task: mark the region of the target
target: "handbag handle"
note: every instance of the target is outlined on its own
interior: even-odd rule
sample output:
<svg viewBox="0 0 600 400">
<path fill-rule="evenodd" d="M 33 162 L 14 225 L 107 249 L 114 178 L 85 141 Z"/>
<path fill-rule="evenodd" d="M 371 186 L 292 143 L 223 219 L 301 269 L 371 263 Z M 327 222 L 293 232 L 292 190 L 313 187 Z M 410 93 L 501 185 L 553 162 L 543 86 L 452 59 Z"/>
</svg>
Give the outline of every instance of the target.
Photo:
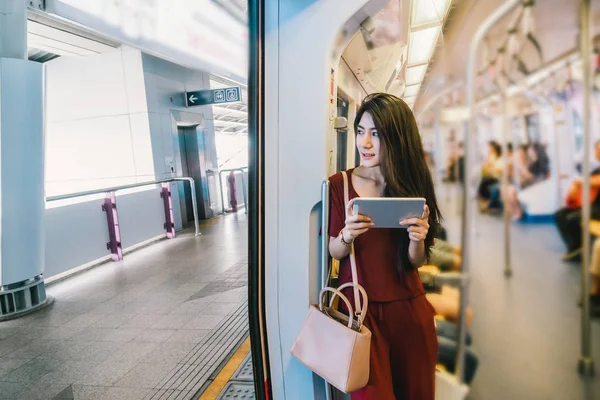
<svg viewBox="0 0 600 400">
<path fill-rule="evenodd" d="M 319 297 L 319 308 L 322 313 L 324 310 L 324 297 L 327 292 L 331 292 L 335 294 L 332 297 L 332 299 L 338 296 L 343 300 L 347 307 L 349 311 L 349 316 L 348 323 L 347 327 L 351 329 L 353 321 L 353 316 L 352 307 L 350 302 L 346 296 L 339 290 L 331 287 L 326 287 L 321 290 Z"/>
<path fill-rule="evenodd" d="M 337 290 L 341 291 L 348 287 L 353 287 L 358 288 L 358 290 L 362 296 L 362 310 L 356 313 L 357 320 L 359 327 L 362 326 L 363 322 L 365 318 L 368 307 L 368 297 L 365 289 L 360 285 L 356 285 L 352 282 L 348 282 L 340 286 Z M 335 296 L 332 296 L 329 307 L 332 307 L 334 302 Z"/>
</svg>

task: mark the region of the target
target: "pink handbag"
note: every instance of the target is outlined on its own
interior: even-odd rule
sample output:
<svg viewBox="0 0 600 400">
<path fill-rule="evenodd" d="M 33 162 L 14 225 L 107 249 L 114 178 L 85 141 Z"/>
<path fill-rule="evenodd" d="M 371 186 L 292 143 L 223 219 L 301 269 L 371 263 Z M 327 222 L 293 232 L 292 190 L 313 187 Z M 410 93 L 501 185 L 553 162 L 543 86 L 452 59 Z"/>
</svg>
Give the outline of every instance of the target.
<svg viewBox="0 0 600 400">
<path fill-rule="evenodd" d="M 318 305 L 311 305 L 305 320 L 291 350 L 292 355 L 312 371 L 343 392 L 347 393 L 360 389 L 367 385 L 369 378 L 371 332 L 363 323 L 368 307 L 368 299 L 367 294 L 363 287 L 358 284 L 354 246 L 352 244 L 349 255 L 351 263 L 352 282 L 344 284 L 338 288 L 326 287 L 321 290 Z M 333 308 L 336 295 L 346 304 L 349 311 L 349 317 Z M 355 304 L 354 310 L 347 297 L 340 291 L 348 287 L 353 287 Z M 349 201 L 347 173 L 343 170 L 345 205 Z M 323 304 L 327 292 L 334 293 L 328 305 Z M 363 303 L 361 307 L 360 295 L 362 295 Z"/>
</svg>

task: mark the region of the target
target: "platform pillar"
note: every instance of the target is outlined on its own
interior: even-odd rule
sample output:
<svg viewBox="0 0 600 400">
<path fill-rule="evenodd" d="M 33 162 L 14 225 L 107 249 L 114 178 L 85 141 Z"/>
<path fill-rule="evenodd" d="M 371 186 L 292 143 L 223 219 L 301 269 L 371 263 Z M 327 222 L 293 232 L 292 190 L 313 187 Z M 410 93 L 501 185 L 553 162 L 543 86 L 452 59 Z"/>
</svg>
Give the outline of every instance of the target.
<svg viewBox="0 0 600 400">
<path fill-rule="evenodd" d="M 34 310 L 48 303 L 43 280 L 45 244 L 44 240 L 44 222 L 45 204 L 44 181 L 43 64 L 27 61 L 27 13 L 26 2 L 19 0 L 0 1 L 0 228 L 0 320 L 14 317 Z"/>
</svg>

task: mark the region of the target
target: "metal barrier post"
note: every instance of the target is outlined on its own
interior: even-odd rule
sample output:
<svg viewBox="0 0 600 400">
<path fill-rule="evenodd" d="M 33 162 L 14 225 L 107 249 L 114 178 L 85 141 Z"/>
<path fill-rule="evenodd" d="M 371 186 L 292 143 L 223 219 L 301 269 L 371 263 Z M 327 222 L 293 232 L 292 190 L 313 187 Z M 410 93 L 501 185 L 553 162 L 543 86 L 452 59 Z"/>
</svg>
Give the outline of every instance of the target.
<svg viewBox="0 0 600 400">
<path fill-rule="evenodd" d="M 583 115 L 582 119 L 583 125 L 583 146 L 584 150 L 583 159 L 583 190 L 582 223 L 583 245 L 582 250 L 583 254 L 581 268 L 581 294 L 582 298 L 581 321 L 581 354 L 579 360 L 579 373 L 585 376 L 592 376 L 594 372 L 594 364 L 591 352 L 591 335 L 590 310 L 589 283 L 590 247 L 590 229 L 589 225 L 591 216 L 590 191 L 590 144 L 591 90 L 591 57 L 590 14 L 591 0 L 582 0 L 580 7 L 580 44 L 583 69 Z"/>
<path fill-rule="evenodd" d="M 167 238 L 171 239 L 175 237 L 175 225 L 173 221 L 173 217 L 172 198 L 169 183 L 163 183 L 162 186 L 160 196 L 163 201 L 163 207 L 165 216 L 165 220 L 164 227 L 166 232 Z"/>
<path fill-rule="evenodd" d="M 246 185 L 246 180 L 244 176 L 244 168 L 235 168 L 233 169 L 224 169 L 219 172 L 219 184 L 221 196 L 221 202 L 223 213 L 227 212 L 226 211 L 225 206 L 223 184 L 222 173 L 228 172 L 235 174 L 235 172 L 239 172 L 241 174 L 242 184 L 242 190 L 244 202 L 245 214 L 248 214 L 248 203 Z"/>
<path fill-rule="evenodd" d="M 121 243 L 120 232 L 117 209 L 115 191 L 111 191 L 106 193 L 104 201 L 101 208 L 106 214 L 109 237 L 109 241 L 106 245 L 107 249 L 111 251 L 113 261 L 119 261 L 123 259 L 122 247 Z"/>
<path fill-rule="evenodd" d="M 474 85 L 476 70 L 477 51 L 480 43 L 486 33 L 503 17 L 520 4 L 521 0 L 507 0 L 489 16 L 480 25 L 471 41 L 466 68 L 466 104 L 468 112 L 468 118 L 465 124 L 465 164 L 464 168 L 465 176 L 462 222 L 463 273 L 468 275 L 470 267 L 470 256 L 472 244 L 472 238 L 469 234 L 469 218 L 472 213 L 472 204 L 469 194 L 469 179 L 474 161 L 474 141 L 475 137 L 473 133 Z M 459 335 L 457 354 L 456 373 L 458 380 L 462 383 L 464 378 L 466 343 L 466 310 L 468 302 L 468 289 L 464 286 L 461 291 L 460 300 Z"/>
</svg>

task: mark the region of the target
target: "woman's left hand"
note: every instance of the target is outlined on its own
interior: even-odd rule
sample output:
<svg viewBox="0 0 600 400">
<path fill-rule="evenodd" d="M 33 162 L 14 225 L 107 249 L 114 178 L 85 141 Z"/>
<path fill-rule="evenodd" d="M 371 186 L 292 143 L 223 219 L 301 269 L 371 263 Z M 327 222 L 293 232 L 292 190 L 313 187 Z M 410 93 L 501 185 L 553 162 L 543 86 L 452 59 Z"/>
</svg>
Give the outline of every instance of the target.
<svg viewBox="0 0 600 400">
<path fill-rule="evenodd" d="M 430 214 L 429 208 L 425 204 L 423 216 L 420 218 L 411 218 L 400 221 L 400 225 L 408 226 L 407 230 L 411 241 L 418 242 L 424 241 L 428 234 L 429 226 L 428 218 Z"/>
</svg>

